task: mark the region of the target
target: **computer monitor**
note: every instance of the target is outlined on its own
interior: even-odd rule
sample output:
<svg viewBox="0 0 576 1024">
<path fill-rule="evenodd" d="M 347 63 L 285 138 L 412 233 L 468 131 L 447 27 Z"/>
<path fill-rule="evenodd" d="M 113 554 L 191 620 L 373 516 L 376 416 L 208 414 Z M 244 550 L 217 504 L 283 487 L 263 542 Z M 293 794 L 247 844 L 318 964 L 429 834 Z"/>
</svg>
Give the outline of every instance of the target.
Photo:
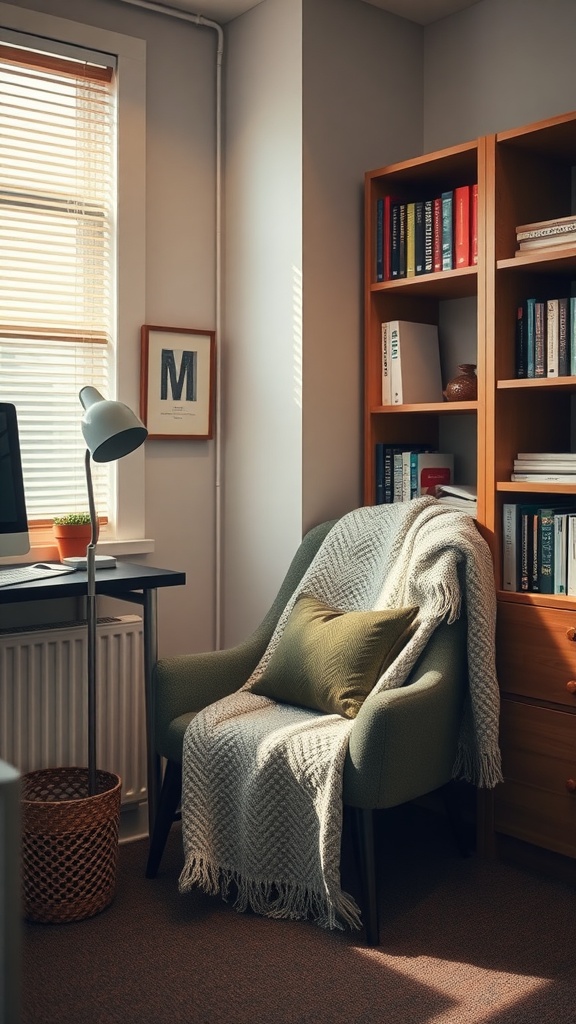
<svg viewBox="0 0 576 1024">
<path fill-rule="evenodd" d="M 30 546 L 21 459 L 16 409 L 13 403 L 0 402 L 0 557 L 24 554 L 30 550 Z"/>
</svg>

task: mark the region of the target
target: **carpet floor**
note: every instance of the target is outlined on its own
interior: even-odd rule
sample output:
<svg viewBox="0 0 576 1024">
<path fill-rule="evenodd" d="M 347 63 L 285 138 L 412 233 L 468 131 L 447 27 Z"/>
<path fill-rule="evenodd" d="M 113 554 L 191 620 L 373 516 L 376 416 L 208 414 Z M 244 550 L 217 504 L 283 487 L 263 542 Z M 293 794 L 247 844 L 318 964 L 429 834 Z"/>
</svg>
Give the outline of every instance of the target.
<svg viewBox="0 0 576 1024">
<path fill-rule="evenodd" d="M 576 1024 L 576 894 L 573 888 L 511 865 L 458 856 L 442 818 L 411 806 L 382 814 L 378 824 L 381 946 L 368 948 L 362 932 L 326 932 L 310 922 L 277 921 L 236 912 L 232 905 L 198 891 L 180 896 L 177 883 L 183 860 L 179 826 L 173 828 L 157 879 L 144 879 L 147 843 L 140 841 L 120 847 L 117 893 L 110 908 L 86 921 L 62 925 L 25 924 L 23 966 L 23 1024 L 345 1024 Z M 352 859 L 345 849 L 341 868 L 346 889 L 357 895 Z"/>
</svg>

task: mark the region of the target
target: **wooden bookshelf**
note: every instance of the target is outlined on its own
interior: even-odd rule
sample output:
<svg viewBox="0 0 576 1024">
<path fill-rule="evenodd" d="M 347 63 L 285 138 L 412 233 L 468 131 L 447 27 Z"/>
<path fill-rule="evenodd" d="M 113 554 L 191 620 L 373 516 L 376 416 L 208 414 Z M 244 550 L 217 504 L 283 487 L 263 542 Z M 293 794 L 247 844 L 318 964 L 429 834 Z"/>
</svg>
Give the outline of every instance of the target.
<svg viewBox="0 0 576 1024">
<path fill-rule="evenodd" d="M 575 451 L 576 377 L 521 379 L 516 378 L 516 308 L 530 296 L 549 298 L 573 294 L 576 283 L 576 246 L 558 251 L 534 250 L 515 256 L 517 225 L 566 216 L 573 212 L 573 178 L 576 165 L 576 111 L 367 173 L 365 179 L 365 335 L 364 502 L 375 502 L 375 445 L 425 442 L 450 452 L 451 432 L 469 423 L 467 473 L 475 466 L 475 480 L 460 475 L 460 456 L 455 457 L 455 482 L 478 485 L 478 525 L 493 553 L 498 601 L 497 656 L 502 699 L 501 740 L 505 781 L 481 805 L 482 850 L 518 842 L 565 857 L 576 858 L 576 685 L 576 642 L 570 630 L 576 629 L 576 597 L 510 592 L 502 590 L 502 519 L 504 502 L 557 503 L 559 496 L 576 496 L 576 485 L 511 482 L 512 465 L 519 451 Z M 451 304 L 464 302 L 475 305 L 475 347 L 478 383 L 478 401 L 395 407 L 381 405 L 381 323 L 393 319 L 408 319 L 439 324 L 442 360 L 442 326 Z M 478 181 L 478 261 L 476 266 L 380 282 L 376 281 L 376 202 L 388 194 L 411 201 L 427 192 L 441 191 Z M 469 362 L 471 338 L 467 336 L 465 362 Z"/>
</svg>

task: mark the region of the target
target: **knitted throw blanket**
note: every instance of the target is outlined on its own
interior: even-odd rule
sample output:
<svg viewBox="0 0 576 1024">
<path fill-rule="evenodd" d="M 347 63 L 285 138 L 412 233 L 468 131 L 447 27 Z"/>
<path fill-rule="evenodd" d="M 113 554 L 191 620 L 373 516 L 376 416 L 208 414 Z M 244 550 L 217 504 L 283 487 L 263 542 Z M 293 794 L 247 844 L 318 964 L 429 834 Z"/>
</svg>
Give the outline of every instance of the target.
<svg viewBox="0 0 576 1024">
<path fill-rule="evenodd" d="M 360 912 L 354 900 L 340 888 L 340 847 L 342 820 L 342 774 L 352 720 L 281 704 L 243 689 L 205 708 L 190 723 L 184 739 L 182 813 L 185 864 L 179 881 L 182 893 L 196 885 L 227 898 L 232 885 L 237 908 L 275 917 L 299 918 L 308 916 L 327 928 L 360 927 Z M 376 684 L 375 691 L 402 685 L 439 622 L 457 620 L 464 599 L 468 620 L 469 689 L 454 776 L 491 788 L 502 778 L 498 742 L 499 701 L 494 650 L 496 606 L 491 556 L 471 517 L 426 497 L 412 502 L 361 508 L 341 518 L 331 530 L 285 608 L 268 647 L 251 679 L 261 675 L 278 643 L 297 596 L 304 591 L 343 611 L 419 605 L 417 631 Z"/>
</svg>

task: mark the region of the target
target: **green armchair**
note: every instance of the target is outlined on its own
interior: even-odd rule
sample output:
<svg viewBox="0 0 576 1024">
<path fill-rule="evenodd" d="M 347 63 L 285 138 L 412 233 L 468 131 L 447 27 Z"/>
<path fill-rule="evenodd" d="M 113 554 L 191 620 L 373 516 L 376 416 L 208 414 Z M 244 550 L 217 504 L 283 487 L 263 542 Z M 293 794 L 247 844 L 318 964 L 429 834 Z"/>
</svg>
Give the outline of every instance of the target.
<svg viewBox="0 0 576 1024">
<path fill-rule="evenodd" d="M 362 914 L 368 945 L 379 944 L 373 824 L 373 811 L 405 803 L 446 786 L 451 779 L 456 753 L 466 682 L 466 656 L 465 625 L 462 617 L 456 624 L 438 626 L 404 686 L 372 695 L 364 702 L 351 730 L 343 781 L 343 802 L 350 808 L 359 860 L 362 891 Z M 281 612 L 335 521 L 329 521 L 307 532 L 290 566 L 274 602 L 261 624 L 245 642 L 226 650 L 161 659 L 155 667 L 155 729 L 157 753 L 167 760 L 146 870 L 148 879 L 156 876 L 170 829 L 176 817 L 181 794 L 183 738 L 188 724 L 198 710 L 240 688 L 253 671 L 267 647 Z"/>
</svg>

